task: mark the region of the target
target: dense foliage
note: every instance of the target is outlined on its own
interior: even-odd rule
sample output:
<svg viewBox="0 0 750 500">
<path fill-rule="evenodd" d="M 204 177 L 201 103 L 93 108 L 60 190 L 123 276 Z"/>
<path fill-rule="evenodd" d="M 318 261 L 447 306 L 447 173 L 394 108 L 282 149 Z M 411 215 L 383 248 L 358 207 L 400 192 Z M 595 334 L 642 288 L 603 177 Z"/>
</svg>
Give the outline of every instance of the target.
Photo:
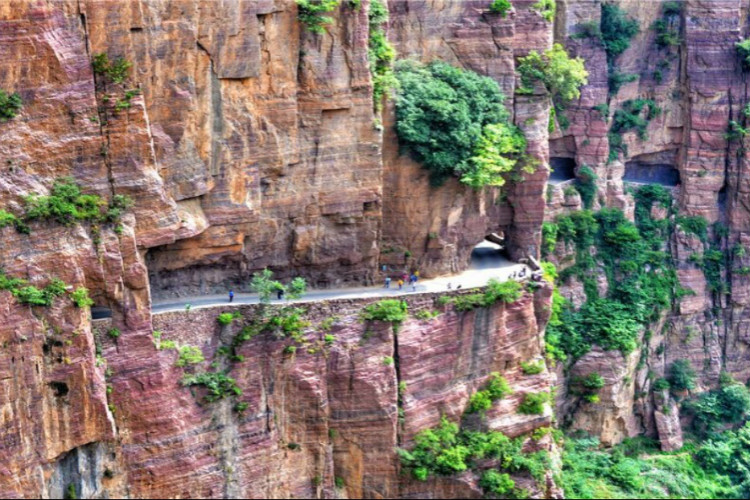
<svg viewBox="0 0 750 500">
<path fill-rule="evenodd" d="M 512 7 L 512 6 L 509 0 L 494 0 L 490 6 L 490 10 L 491 12 L 499 15 L 504 18 Z"/>
<path fill-rule="evenodd" d="M 339 0 L 295 0 L 298 7 L 298 19 L 310 32 L 318 34 L 325 33 L 325 26 L 332 23 L 333 19 L 325 15 L 332 12 L 339 6 Z"/>
<path fill-rule="evenodd" d="M 5 122 L 17 116 L 23 104 L 21 97 L 16 93 L 9 94 L 0 88 L 0 122 Z"/>
<path fill-rule="evenodd" d="M 612 161 L 618 159 L 620 153 L 627 157 L 627 150 L 626 146 L 623 142 L 621 135 L 629 131 L 637 131 L 639 139 L 643 141 L 648 139 L 647 128 L 650 121 L 660 115 L 662 110 L 652 99 L 636 99 L 623 102 L 622 107 L 615 112 L 612 126 L 608 134 L 610 147 L 610 153 L 609 160 Z"/>
<path fill-rule="evenodd" d="M 408 315 L 408 305 L 405 301 L 394 299 L 385 299 L 369 305 L 365 307 L 361 314 L 362 319 L 366 321 L 379 321 L 390 322 L 397 325 L 404 321 Z"/>
<path fill-rule="evenodd" d="M 93 61 L 93 70 L 95 74 L 105 77 L 113 83 L 120 84 L 126 80 L 133 64 L 121 57 L 118 58 L 113 61 L 110 61 L 106 53 L 95 54 Z"/>
<path fill-rule="evenodd" d="M 503 104 L 504 98 L 497 83 L 489 78 L 438 61 L 425 66 L 412 61 L 402 61 L 396 64 L 396 74 L 399 84 L 398 98 L 396 102 L 396 128 L 401 146 L 406 150 L 429 171 L 432 184 L 439 185 L 452 175 L 475 187 L 487 184 L 502 185 L 504 181 L 502 175 L 514 168 L 526 146 L 522 132 L 509 122 L 509 115 Z"/>
<path fill-rule="evenodd" d="M 389 14 L 387 5 L 384 0 L 371 0 L 369 15 L 369 30 L 368 55 L 373 84 L 373 99 L 376 112 L 381 111 L 383 98 L 389 90 L 397 84 L 392 67 L 396 54 L 394 47 L 387 39 L 384 27 L 388 21 Z"/>
<path fill-rule="evenodd" d="M 594 343 L 606 349 L 618 349 L 627 354 L 637 348 L 640 332 L 664 310 L 670 308 L 679 287 L 673 262 L 664 245 L 672 229 L 668 219 L 658 220 L 651 219 L 651 208 L 656 204 L 669 208 L 671 204 L 671 194 L 659 185 L 645 186 L 636 192 L 636 224 L 628 221 L 620 210 L 607 208 L 595 213 L 585 210 L 556 218 L 558 240 L 575 247 L 575 264 L 560 274 L 559 280 L 563 282 L 573 276 L 582 281 L 588 299 L 579 310 L 573 309 L 562 296 L 553 295 L 553 313 L 547 329 L 548 352 L 558 359 L 569 356 L 576 358 L 588 352 Z M 599 297 L 597 278 L 602 273 L 609 284 L 607 297 Z"/>
<path fill-rule="evenodd" d="M 543 481 L 546 469 L 550 467 L 550 459 L 547 453 L 542 451 L 529 454 L 522 452 L 524 437 L 512 439 L 497 431 L 479 432 L 461 429 L 458 424 L 448 421 L 444 416 L 439 427 L 423 430 L 415 436 L 415 446 L 410 450 L 399 449 L 400 460 L 416 479 L 424 481 L 431 475 L 450 475 L 463 472 L 469 469 L 481 474 L 480 485 L 488 492 L 499 494 L 511 494 L 515 497 L 524 498 L 524 492 L 516 489 L 507 472 L 528 474 L 538 481 Z"/>
<path fill-rule="evenodd" d="M 616 58 L 630 47 L 630 41 L 639 31 L 639 26 L 638 21 L 631 18 L 617 5 L 613 3 L 604 3 L 602 6 L 600 30 L 603 44 L 607 55 L 608 64 L 613 65 Z"/>
<path fill-rule="evenodd" d="M 306 279 L 299 277 L 293 278 L 286 286 L 279 281 L 273 279 L 273 272 L 268 269 L 264 269 L 263 271 L 253 274 L 250 285 L 251 290 L 259 295 L 259 300 L 263 303 L 269 303 L 275 293 L 282 292 L 285 297 L 289 299 L 297 299 L 301 297 L 305 294 L 307 287 Z"/>
<path fill-rule="evenodd" d="M 588 82 L 588 75 L 582 58 L 570 58 L 561 44 L 555 44 L 552 48 L 541 54 L 534 50 L 527 56 L 520 59 L 518 67 L 522 83 L 526 87 L 532 87 L 535 81 L 542 82 L 552 98 L 553 102 L 559 105 L 564 105 L 571 101 L 580 97 L 580 88 Z"/>
<path fill-rule="evenodd" d="M 730 442 L 729 453 L 723 454 L 724 444 L 707 442 L 694 453 L 689 448 L 673 454 L 661 453 L 656 442 L 642 438 L 626 439 L 624 443 L 609 449 L 602 449 L 597 439 L 583 437 L 566 439 L 563 456 L 562 485 L 566 498 L 589 499 L 611 498 L 630 499 L 655 499 L 747 498 L 747 487 L 736 481 L 734 471 L 708 466 L 707 462 L 718 459 L 716 463 L 721 464 L 723 456 L 729 456 L 731 465 L 739 472 L 738 477 L 742 477 L 742 469 L 737 466 L 744 462 L 747 471 L 747 458 L 742 459 L 742 453 L 750 453 L 750 439 L 743 443 L 733 439 L 733 432 L 722 437 L 721 442 Z M 723 450 L 713 454 L 714 449 Z"/>
</svg>

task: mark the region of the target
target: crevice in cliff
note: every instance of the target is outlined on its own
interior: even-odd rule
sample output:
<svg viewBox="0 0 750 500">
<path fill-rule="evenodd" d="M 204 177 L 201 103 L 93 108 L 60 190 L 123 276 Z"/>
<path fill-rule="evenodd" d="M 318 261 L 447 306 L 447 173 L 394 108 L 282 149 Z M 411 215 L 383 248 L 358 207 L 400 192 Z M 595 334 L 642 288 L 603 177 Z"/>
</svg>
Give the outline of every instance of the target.
<svg viewBox="0 0 750 500">
<path fill-rule="evenodd" d="M 222 139 L 224 132 L 224 121 L 222 104 L 221 83 L 215 65 L 214 61 L 209 51 L 196 39 L 196 46 L 208 56 L 209 60 L 209 66 L 210 92 L 212 123 L 211 147 L 210 172 L 212 176 L 217 176 L 220 174 L 219 169 L 221 154 Z"/>
<path fill-rule="evenodd" d="M 396 379 L 397 422 L 396 431 L 397 444 L 400 448 L 402 444 L 402 434 L 405 415 L 404 416 L 403 401 L 403 395 L 405 387 L 402 387 L 402 381 L 400 360 L 399 351 L 398 328 L 395 324 L 392 326 L 393 346 L 393 352 L 394 368 Z"/>
</svg>

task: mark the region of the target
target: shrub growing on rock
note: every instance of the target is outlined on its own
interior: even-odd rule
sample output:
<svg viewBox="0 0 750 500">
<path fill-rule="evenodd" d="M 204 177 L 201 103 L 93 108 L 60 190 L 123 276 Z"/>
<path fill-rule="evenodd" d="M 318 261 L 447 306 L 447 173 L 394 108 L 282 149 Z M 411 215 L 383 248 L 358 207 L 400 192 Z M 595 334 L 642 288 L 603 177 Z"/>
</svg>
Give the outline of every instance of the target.
<svg viewBox="0 0 750 500">
<path fill-rule="evenodd" d="M 429 171 L 432 185 L 439 185 L 452 176 L 458 177 L 465 183 L 477 187 L 489 184 L 502 185 L 504 181 L 502 175 L 514 168 L 526 146 L 522 132 L 509 122 L 509 114 L 504 106 L 504 97 L 496 81 L 467 70 L 463 70 L 442 62 L 434 62 L 426 66 L 410 61 L 402 61 L 396 64 L 396 74 L 400 87 L 396 104 L 396 128 L 400 145 Z"/>
<path fill-rule="evenodd" d="M 696 374 L 689 361 L 684 359 L 681 359 L 674 362 L 669 369 L 669 379 L 670 387 L 676 391 L 685 391 L 694 389 L 695 387 Z"/>
<path fill-rule="evenodd" d="M 546 392 L 541 392 L 537 393 L 526 393 L 522 402 L 518 409 L 518 413 L 528 415 L 540 415 L 544 413 L 545 405 L 550 401 L 550 395 Z"/>
<path fill-rule="evenodd" d="M 325 26 L 332 23 L 333 19 L 325 15 L 334 11 L 339 6 L 339 0 L 295 0 L 298 7 L 298 19 L 310 32 L 318 34 L 325 33 Z"/>
<path fill-rule="evenodd" d="M 509 0 L 494 0 L 490 6 L 490 12 L 497 14 L 504 18 L 512 7 L 512 6 Z"/>
<path fill-rule="evenodd" d="M 20 97 L 17 93 L 9 94 L 0 88 L 0 122 L 5 122 L 15 117 L 22 107 L 23 103 Z"/>
</svg>

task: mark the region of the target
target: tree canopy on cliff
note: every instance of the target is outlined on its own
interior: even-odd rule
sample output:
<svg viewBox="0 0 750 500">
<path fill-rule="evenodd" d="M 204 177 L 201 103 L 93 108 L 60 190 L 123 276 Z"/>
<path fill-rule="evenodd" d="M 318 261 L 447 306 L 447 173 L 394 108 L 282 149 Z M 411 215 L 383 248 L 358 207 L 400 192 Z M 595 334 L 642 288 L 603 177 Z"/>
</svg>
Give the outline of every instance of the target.
<svg viewBox="0 0 750 500">
<path fill-rule="evenodd" d="M 509 122 L 509 114 L 504 105 L 504 96 L 495 80 L 440 62 L 434 62 L 426 66 L 412 61 L 402 61 L 395 68 L 400 87 L 396 107 L 396 128 L 401 146 L 429 170 L 432 185 L 440 185 L 451 176 L 456 176 L 463 182 L 477 188 L 487 185 L 502 186 L 505 181 L 502 175 L 513 170 L 527 146 L 522 132 Z"/>
</svg>

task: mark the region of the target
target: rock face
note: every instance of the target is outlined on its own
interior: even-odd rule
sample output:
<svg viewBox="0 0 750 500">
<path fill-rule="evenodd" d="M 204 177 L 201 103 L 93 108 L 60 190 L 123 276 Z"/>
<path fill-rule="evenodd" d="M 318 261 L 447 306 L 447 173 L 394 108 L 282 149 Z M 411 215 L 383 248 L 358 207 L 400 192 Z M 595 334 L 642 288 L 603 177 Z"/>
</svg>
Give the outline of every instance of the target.
<svg viewBox="0 0 750 500">
<path fill-rule="evenodd" d="M 46 453 L 49 460 L 62 450 L 93 441 L 110 441 L 116 428 L 115 460 L 98 456 L 95 450 L 76 448 L 51 466 L 53 481 L 44 484 L 32 470 L 23 482 L 24 472 L 14 461 L 5 464 L 11 474 L 0 483 L 4 496 L 18 496 L 31 489 L 53 493 L 73 483 L 78 491 L 90 491 L 78 470 L 93 470 L 104 494 L 154 498 L 183 496 L 224 497 L 307 497 L 345 495 L 349 497 L 394 497 L 429 493 L 432 497 L 477 496 L 477 485 L 449 479 L 417 484 L 401 474 L 395 446 L 409 446 L 416 431 L 439 424 L 441 415 L 458 420 L 472 394 L 482 386 L 490 372 L 498 371 L 506 377 L 515 392 L 488 412 L 485 424 L 514 437 L 552 423 L 551 414 L 526 416 L 515 413 L 524 393 L 549 390 L 551 379 L 547 371 L 529 377 L 521 372 L 520 362 L 541 357 L 543 348 L 538 333 L 551 292 L 547 287 L 516 302 L 467 313 L 455 313 L 450 307 L 433 320 L 408 319 L 395 335 L 390 323 L 361 323 L 357 318 L 366 301 L 339 301 L 311 304 L 305 317 L 311 324 L 306 337 L 310 344 L 292 354 L 284 350 L 293 340 L 263 335 L 248 341 L 235 353 L 245 359 L 232 363 L 230 373 L 244 393 L 235 399 L 248 407 L 238 414 L 229 400 L 200 404 L 203 392 L 180 385 L 183 375 L 208 366 L 178 368 L 176 350 L 157 350 L 152 334 L 129 332 L 115 341 L 106 334 L 113 324 L 108 320 L 94 322 L 94 332 L 107 367 L 90 368 L 100 397 L 87 416 L 87 422 L 98 416 L 101 428 L 86 427 L 86 436 L 60 444 Z M 222 327 L 216 320 L 221 309 L 213 308 L 154 315 L 154 328 L 161 332 L 161 340 L 200 347 L 207 359 L 225 363 L 217 350 L 231 340 L 258 311 L 257 305 L 236 308 L 245 318 Z M 408 299 L 411 312 L 434 310 L 436 296 L 424 295 Z M 77 454 L 93 457 L 83 465 Z M 334 478 L 341 478 L 345 487 L 337 489 Z M 76 403 L 72 390 L 65 403 Z M 334 342 L 324 342 L 324 334 L 334 336 Z M 81 382 L 70 376 L 71 389 Z M 114 414 L 107 411 L 107 397 Z M 48 399 L 60 398 L 49 391 Z"/>
<path fill-rule="evenodd" d="M 564 398 L 559 404 L 560 417 L 611 442 L 643 432 L 660 437 L 665 449 L 673 449 L 681 444 L 676 407 L 650 394 L 651 378 L 663 375 L 674 360 L 689 359 L 698 374 L 699 391 L 715 386 L 722 369 L 744 383 L 748 378 L 748 340 L 746 335 L 747 307 L 746 251 L 736 251 L 748 243 L 748 225 L 745 138 L 732 139 L 726 134 L 731 120 L 745 124 L 741 110 L 747 103 L 746 79 L 734 43 L 748 36 L 747 27 L 740 21 L 746 17 L 746 5 L 738 0 L 716 1 L 689 0 L 681 3 L 683 12 L 668 19 L 668 25 L 679 33 L 680 43 L 676 46 L 659 47 L 652 22 L 662 17 L 662 3 L 627 0 L 616 3 L 641 25 L 630 47 L 615 61 L 618 71 L 635 76 L 616 93 L 607 92 L 607 67 L 603 45 L 595 38 L 569 38 L 580 31 L 580 23 L 600 20 L 600 0 L 570 0 L 559 3 L 555 37 L 585 59 L 590 76 L 581 100 L 567 110 L 571 128 L 551 135 L 550 156 L 573 159 L 579 168 L 584 164 L 596 171 L 599 196 L 594 208 L 604 205 L 621 208 L 632 217 L 633 201 L 624 188 L 628 180 L 651 182 L 679 176 L 673 194 L 679 214 L 704 217 L 709 223 L 720 223 L 709 230 L 707 242 L 679 229 L 670 244 L 681 286 L 692 292 L 679 300 L 673 311 L 650 328 L 654 335 L 646 343 L 646 355 L 637 365 L 623 359 L 612 364 L 635 384 L 635 388 L 608 380 L 603 392 L 618 401 L 617 407 L 636 418 L 617 437 L 609 431 L 622 418 L 616 413 L 592 420 L 590 413 Z M 647 124 L 647 140 L 640 140 L 634 130 L 622 135 L 628 154 L 610 162 L 606 133 L 613 115 L 628 99 L 653 99 L 663 112 Z M 691 257 L 713 249 L 723 253 L 718 280 L 727 285 L 725 292 L 717 291 Z M 558 194 L 548 203 L 547 221 L 579 207 L 566 205 Z M 564 267 L 572 260 L 570 250 L 558 246 L 552 259 Z M 560 292 L 567 296 L 580 299 L 580 283 L 572 282 Z M 586 357 L 573 367 L 574 372 L 590 364 Z M 606 116 L 593 106 L 608 103 Z M 654 216 L 662 219 L 666 214 L 657 212 Z"/>
</svg>

